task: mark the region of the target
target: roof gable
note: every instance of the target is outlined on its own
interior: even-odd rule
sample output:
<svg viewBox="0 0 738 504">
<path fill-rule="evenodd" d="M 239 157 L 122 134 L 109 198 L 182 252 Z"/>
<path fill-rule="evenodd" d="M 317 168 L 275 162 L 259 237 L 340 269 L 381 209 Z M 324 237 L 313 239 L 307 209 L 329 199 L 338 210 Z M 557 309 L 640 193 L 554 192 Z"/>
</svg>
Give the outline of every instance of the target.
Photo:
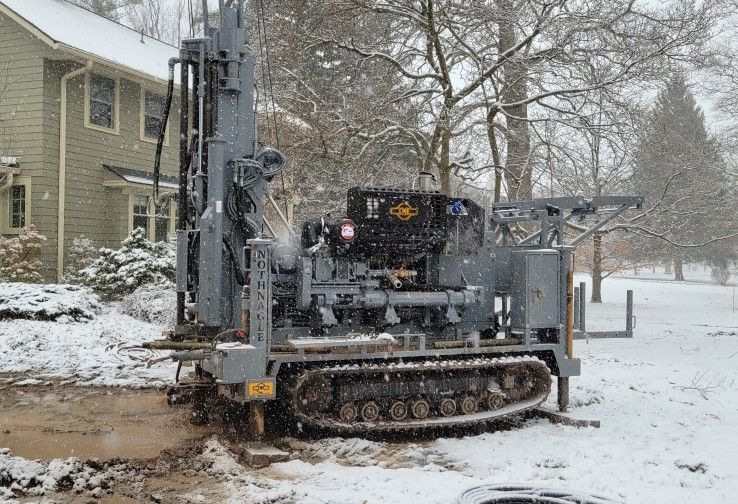
<svg viewBox="0 0 738 504">
<path fill-rule="evenodd" d="M 59 49 L 68 48 L 83 55 L 93 56 L 129 70 L 163 80 L 168 79 L 168 59 L 178 56 L 178 48 L 139 33 L 132 29 L 97 15 L 87 10 L 62 0 L 0 0 L 0 11 L 6 11 L 46 42 Z"/>
</svg>

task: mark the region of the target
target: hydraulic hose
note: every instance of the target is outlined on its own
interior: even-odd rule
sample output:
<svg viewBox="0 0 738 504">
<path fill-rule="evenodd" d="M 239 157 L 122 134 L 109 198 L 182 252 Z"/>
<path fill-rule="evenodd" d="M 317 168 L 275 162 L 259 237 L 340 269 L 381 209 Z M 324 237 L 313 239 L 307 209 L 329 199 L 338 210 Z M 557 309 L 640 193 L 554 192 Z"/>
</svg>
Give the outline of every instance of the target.
<svg viewBox="0 0 738 504">
<path fill-rule="evenodd" d="M 178 58 L 171 58 L 168 63 L 169 69 L 168 83 L 164 115 L 160 129 L 157 142 L 154 169 L 153 178 L 154 176 L 153 189 L 153 198 L 155 209 L 160 206 L 159 197 L 159 187 L 161 160 L 167 125 L 173 97 L 174 77 L 175 65 L 180 62 Z M 185 82 L 183 85 L 187 85 Z"/>
</svg>

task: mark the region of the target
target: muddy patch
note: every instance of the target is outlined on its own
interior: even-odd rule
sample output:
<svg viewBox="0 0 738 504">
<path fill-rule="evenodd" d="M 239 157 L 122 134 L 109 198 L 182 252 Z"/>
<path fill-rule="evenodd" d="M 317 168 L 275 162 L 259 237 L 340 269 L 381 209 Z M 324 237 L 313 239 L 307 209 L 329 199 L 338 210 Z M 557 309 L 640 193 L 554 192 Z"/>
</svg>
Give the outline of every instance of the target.
<svg viewBox="0 0 738 504">
<path fill-rule="evenodd" d="M 15 455 L 31 459 L 49 460 L 70 457 L 107 459 L 120 458 L 133 458 L 144 459 L 156 457 L 164 450 L 174 449 L 186 441 L 199 438 L 211 431 L 194 427 L 188 421 L 189 410 L 185 408 L 169 408 L 163 391 L 90 388 L 51 385 L 38 387 L 6 387 L 0 390 L 0 446 L 9 448 Z"/>
</svg>

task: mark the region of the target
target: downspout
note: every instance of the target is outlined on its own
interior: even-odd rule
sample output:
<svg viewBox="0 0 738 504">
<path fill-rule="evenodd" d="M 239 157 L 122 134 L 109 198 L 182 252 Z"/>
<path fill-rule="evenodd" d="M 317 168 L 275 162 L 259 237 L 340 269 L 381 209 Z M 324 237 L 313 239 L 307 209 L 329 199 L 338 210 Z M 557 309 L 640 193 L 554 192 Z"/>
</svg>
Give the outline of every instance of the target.
<svg viewBox="0 0 738 504">
<path fill-rule="evenodd" d="M 64 268 L 64 229 L 65 217 L 66 161 L 67 117 L 67 89 L 68 81 L 73 78 L 83 74 L 90 70 L 92 66 L 92 61 L 88 60 L 84 66 L 62 76 L 60 82 L 61 93 L 60 100 L 60 119 L 59 142 L 59 169 L 58 192 L 58 213 L 57 236 L 57 279 L 61 282 L 63 278 Z"/>
</svg>

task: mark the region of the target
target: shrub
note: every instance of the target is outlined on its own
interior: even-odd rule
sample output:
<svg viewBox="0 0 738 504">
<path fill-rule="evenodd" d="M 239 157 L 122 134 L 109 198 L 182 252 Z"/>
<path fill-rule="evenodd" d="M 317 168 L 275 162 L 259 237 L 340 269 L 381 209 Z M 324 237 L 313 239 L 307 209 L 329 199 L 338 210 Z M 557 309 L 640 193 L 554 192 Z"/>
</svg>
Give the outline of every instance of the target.
<svg viewBox="0 0 738 504">
<path fill-rule="evenodd" d="M 727 265 L 721 265 L 712 267 L 711 272 L 711 276 L 713 281 L 720 285 L 726 285 L 730 277 L 730 271 Z"/>
<path fill-rule="evenodd" d="M 55 284 L 33 285 L 26 283 L 4 283 L 0 291 L 0 320 L 11 319 L 54 320 L 60 321 L 64 320 L 85 321 L 93 318 L 101 306 L 98 296 L 87 288 L 73 285 L 59 285 Z"/>
<path fill-rule="evenodd" d="M 173 284 L 167 285 L 144 285 L 122 298 L 120 306 L 123 312 L 135 318 L 163 326 L 173 326 L 176 318 L 176 293 Z"/>
<path fill-rule="evenodd" d="M 100 249 L 100 257 L 95 260 L 83 271 L 84 283 L 88 285 L 104 296 L 111 298 L 119 297 L 132 292 L 141 285 L 150 284 L 171 284 L 175 277 L 176 258 L 173 246 L 167 242 L 155 243 L 147 240 L 143 229 L 137 228 L 121 243 L 121 247 L 117 250 L 105 248 Z"/>
<path fill-rule="evenodd" d="M 6 281 L 14 282 L 41 283 L 43 278 L 40 272 L 44 263 L 40 260 L 41 247 L 46 242 L 47 238 L 39 233 L 34 225 L 30 225 L 22 230 L 18 236 L 13 238 L 0 240 L 0 278 Z"/>
<path fill-rule="evenodd" d="M 83 272 L 96 259 L 98 252 L 92 240 L 83 236 L 74 239 L 73 243 L 68 252 L 67 257 L 67 265 L 64 272 L 64 281 L 71 284 L 79 284 L 84 282 L 85 276 Z"/>
</svg>

